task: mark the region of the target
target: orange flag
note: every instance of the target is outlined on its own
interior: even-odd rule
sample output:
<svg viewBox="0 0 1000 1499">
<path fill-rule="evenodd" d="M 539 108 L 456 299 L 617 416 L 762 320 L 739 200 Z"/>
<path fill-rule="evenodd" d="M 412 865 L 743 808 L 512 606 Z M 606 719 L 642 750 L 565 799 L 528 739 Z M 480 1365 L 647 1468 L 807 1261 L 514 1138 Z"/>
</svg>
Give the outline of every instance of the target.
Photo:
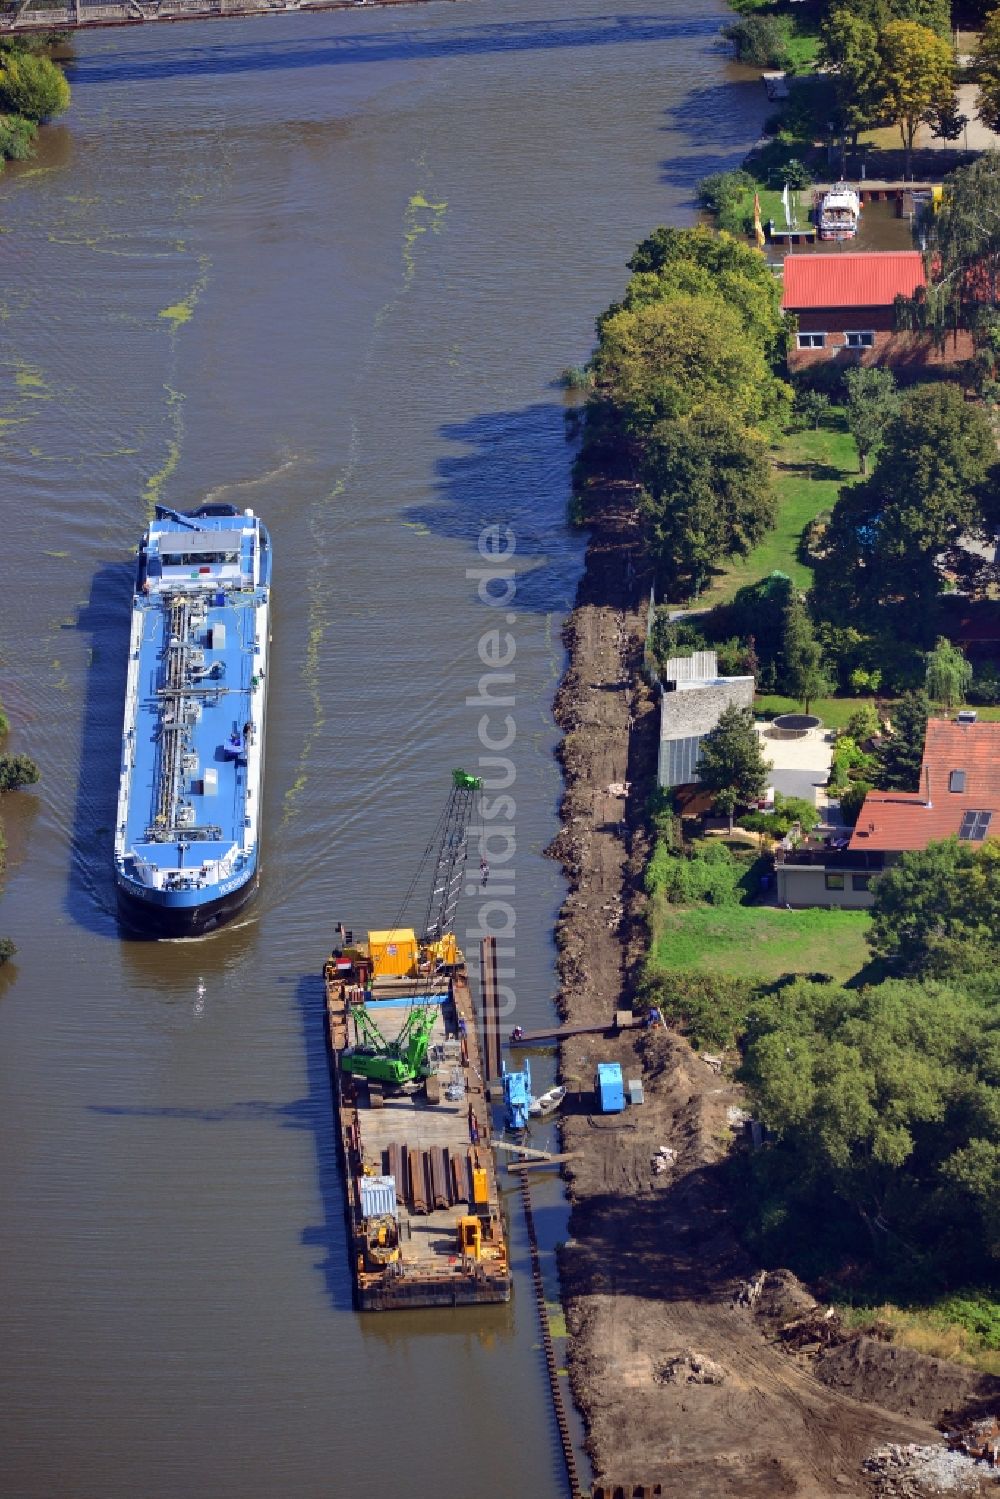
<svg viewBox="0 0 1000 1499">
<path fill-rule="evenodd" d="M 754 231 L 756 240 L 758 247 L 763 248 L 765 244 L 765 236 L 761 218 L 761 211 L 759 198 L 759 194 L 756 190 L 754 196 L 753 213 Z"/>
</svg>

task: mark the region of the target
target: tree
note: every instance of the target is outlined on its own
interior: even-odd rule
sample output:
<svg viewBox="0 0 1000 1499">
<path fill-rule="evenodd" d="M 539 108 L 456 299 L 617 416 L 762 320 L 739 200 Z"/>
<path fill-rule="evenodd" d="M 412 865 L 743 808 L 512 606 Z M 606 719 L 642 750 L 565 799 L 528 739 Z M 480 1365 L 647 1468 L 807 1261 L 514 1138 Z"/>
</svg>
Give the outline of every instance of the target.
<svg viewBox="0 0 1000 1499">
<path fill-rule="evenodd" d="M 760 800 L 767 785 L 771 764 L 764 759 L 752 709 L 731 705 L 722 712 L 717 726 L 702 739 L 698 763 L 699 782 L 713 793 L 713 804 L 728 818 L 731 832 L 736 808 L 749 805 Z"/>
<path fill-rule="evenodd" d="M 829 410 L 830 400 L 828 395 L 824 392 L 807 387 L 797 392 L 795 399 L 795 413 L 804 426 L 817 431 L 822 420 Z"/>
<path fill-rule="evenodd" d="M 0 938 L 0 966 L 13 958 L 16 953 L 16 947 L 12 940 L 5 938 Z"/>
<path fill-rule="evenodd" d="M 70 103 L 70 89 L 62 72 L 48 57 L 38 55 L 5 53 L 0 56 L 0 109 L 19 115 L 36 122 L 48 120 L 64 112 Z"/>
<path fill-rule="evenodd" d="M 832 685 L 824 664 L 822 649 L 815 636 L 811 620 L 800 595 L 792 590 L 785 613 L 781 665 L 781 684 L 785 692 L 803 703 L 804 711 L 808 714 L 812 700 L 829 692 Z"/>
<path fill-rule="evenodd" d="M 736 307 L 749 334 L 759 342 L 769 363 L 780 359 L 785 351 L 791 323 L 781 309 L 781 287 L 762 252 L 728 232 L 714 232 L 705 226 L 683 229 L 661 226 L 639 244 L 627 265 L 632 273 L 622 305 L 629 308 L 668 295 L 676 288 L 718 297 Z M 701 273 L 700 281 L 674 279 L 683 276 L 690 279 L 696 271 Z"/>
<path fill-rule="evenodd" d="M 992 838 L 977 844 L 953 838 L 929 844 L 925 849 L 906 853 L 875 882 L 869 942 L 874 954 L 897 962 L 906 972 L 945 974 L 979 970 L 994 972 L 1000 959 L 1000 840 Z"/>
<path fill-rule="evenodd" d="M 934 701 L 938 702 L 949 712 L 965 699 L 965 695 L 972 679 L 973 669 L 960 649 L 953 646 L 947 637 L 938 637 L 935 648 L 926 657 L 926 685 L 928 696 Z"/>
<path fill-rule="evenodd" d="M 892 717 L 892 732 L 882 739 L 876 751 L 879 787 L 888 790 L 918 791 L 930 702 L 923 690 L 906 694 L 897 705 Z"/>
<path fill-rule="evenodd" d="M 858 366 L 845 372 L 844 381 L 847 392 L 847 423 L 858 449 L 861 473 L 867 476 L 869 459 L 877 454 L 883 443 L 887 426 L 899 412 L 901 400 L 892 370 L 879 367 Z"/>
<path fill-rule="evenodd" d="M 1000 129 L 1000 9 L 994 9 L 986 17 L 974 55 L 978 90 L 976 101 L 977 114 L 982 122 L 993 131 Z"/>
<path fill-rule="evenodd" d="M 996 463 L 996 444 L 986 412 L 967 402 L 959 386 L 944 383 L 914 387 L 902 400 L 899 412 L 887 427 L 882 455 L 874 472 L 866 481 L 841 489 L 825 534 L 823 554 L 816 559 L 814 595 L 829 619 L 852 623 L 888 604 L 905 608 L 908 637 L 933 624 L 931 607 L 941 588 L 940 558 L 969 531 L 983 530 L 988 491 L 987 478 Z"/>
<path fill-rule="evenodd" d="M 617 312 L 604 323 L 593 364 L 599 396 L 620 411 L 626 431 L 637 436 L 657 422 L 686 416 L 710 398 L 726 404 L 737 418 L 749 424 L 765 417 L 771 380 L 762 351 L 746 338 L 744 325 L 737 311 L 717 297 L 681 295 Z"/>
<path fill-rule="evenodd" d="M 830 12 L 821 29 L 821 59 L 833 71 L 837 121 L 841 135 L 841 172 L 845 170 L 846 139 L 849 134 L 856 148 L 859 131 L 873 124 L 877 118 L 880 69 L 877 27 L 851 8 L 839 6 Z"/>
<path fill-rule="evenodd" d="M 932 270 L 923 305 L 915 309 L 919 319 L 943 342 L 948 330 L 978 326 L 984 303 L 995 304 L 1000 298 L 1000 152 L 986 151 L 972 163 L 949 174 L 943 202 L 930 227 L 928 250 Z M 997 85 L 997 120 L 1000 125 L 1000 80 Z"/>
<path fill-rule="evenodd" d="M 918 1242 L 923 1260 L 936 1252 L 943 1268 L 967 1277 L 971 1263 L 988 1264 L 997 1247 L 979 1223 L 956 1227 L 953 1197 L 932 1190 L 937 1181 L 980 1197 L 995 1165 L 973 1142 L 999 1143 L 1000 1093 L 996 1086 L 996 1020 L 958 986 L 893 980 L 858 990 L 800 981 L 780 987 L 753 1005 L 741 1078 L 749 1090 L 754 1112 L 777 1138 L 766 1167 L 787 1203 L 798 1205 L 815 1248 L 817 1209 L 829 1232 L 837 1233 L 843 1215 L 830 1211 L 831 1197 L 848 1206 L 876 1254 L 898 1256 L 899 1244 Z M 848 1257 L 857 1259 L 854 1245 L 845 1245 Z"/>
<path fill-rule="evenodd" d="M 40 774 L 37 764 L 27 756 L 21 755 L 0 754 L 0 792 L 8 791 L 37 783 Z"/>
<path fill-rule="evenodd" d="M 748 553 L 772 526 L 776 510 L 767 444 L 718 405 L 677 421 L 659 423 L 651 431 L 639 469 L 645 490 L 640 506 L 650 552 L 662 587 L 683 579 L 695 594 L 704 587 L 712 567 L 724 556 Z"/>
<path fill-rule="evenodd" d="M 880 88 L 882 108 L 886 115 L 898 124 L 905 153 L 905 172 L 910 173 L 914 138 L 919 124 L 928 117 L 952 107 L 955 95 L 953 54 L 949 42 L 927 27 L 912 21 L 900 20 L 891 22 L 883 28 L 879 41 L 881 64 Z"/>
</svg>

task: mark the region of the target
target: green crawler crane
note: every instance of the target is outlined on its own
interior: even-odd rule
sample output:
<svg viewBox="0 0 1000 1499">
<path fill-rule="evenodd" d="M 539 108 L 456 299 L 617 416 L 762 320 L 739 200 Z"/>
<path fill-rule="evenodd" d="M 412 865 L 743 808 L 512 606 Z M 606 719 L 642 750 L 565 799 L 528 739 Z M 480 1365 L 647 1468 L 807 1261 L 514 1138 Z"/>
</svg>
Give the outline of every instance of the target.
<svg viewBox="0 0 1000 1499">
<path fill-rule="evenodd" d="M 341 1054 L 341 1066 L 345 1072 L 394 1087 L 421 1080 L 427 1075 L 427 1062 L 430 1037 L 437 1017 L 438 1005 L 415 1002 L 397 1038 L 387 1041 L 365 1007 L 354 1007 L 352 1014 L 358 1031 L 365 1039 Z"/>
<path fill-rule="evenodd" d="M 352 1006 L 351 1014 L 355 1024 L 357 1044 L 341 1052 L 341 1068 L 347 1073 L 396 1088 L 427 1078 L 429 1045 L 439 1006 L 415 996 L 400 1034 L 388 1042 L 365 1006 Z M 452 927 L 466 867 L 468 827 L 482 788 L 481 779 L 458 769 L 452 772 L 452 789 L 434 836 L 421 863 L 421 869 L 433 851 L 436 857 L 421 946 L 425 949 L 442 940 Z M 424 984 L 435 984 L 432 976 Z"/>
</svg>

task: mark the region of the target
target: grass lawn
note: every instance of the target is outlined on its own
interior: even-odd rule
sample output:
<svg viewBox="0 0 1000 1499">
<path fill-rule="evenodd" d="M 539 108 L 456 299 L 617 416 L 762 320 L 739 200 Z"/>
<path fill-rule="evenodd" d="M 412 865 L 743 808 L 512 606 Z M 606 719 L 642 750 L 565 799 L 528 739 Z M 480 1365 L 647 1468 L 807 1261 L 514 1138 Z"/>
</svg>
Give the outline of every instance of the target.
<svg viewBox="0 0 1000 1499">
<path fill-rule="evenodd" d="M 812 583 L 812 570 L 798 559 L 797 552 L 804 529 L 820 512 L 832 509 L 840 488 L 859 477 L 856 445 L 847 430 L 842 408 L 831 407 L 820 428 L 787 434 L 775 451 L 778 511 L 775 529 L 746 558 L 736 559 L 718 574 L 698 602 L 707 607 L 730 600 L 738 590 L 777 569 L 787 573 L 798 587 L 806 590 Z"/>
<path fill-rule="evenodd" d="M 759 194 L 762 223 L 766 230 L 769 221 L 773 220 L 776 228 L 782 229 L 786 227 L 781 189 L 773 189 L 759 188 Z M 805 227 L 809 225 L 813 194 L 811 189 L 798 191 L 790 190 L 789 195 L 794 217 L 800 226 Z M 744 215 L 747 223 L 752 225 L 754 192 L 749 190 L 740 201 L 740 210 Z"/>
<path fill-rule="evenodd" d="M 845 728 L 848 719 L 855 710 L 876 700 L 869 697 L 845 697 L 817 699 L 810 704 L 810 711 L 820 716 L 826 728 Z M 755 708 L 758 714 L 798 713 L 802 711 L 802 702 L 783 696 L 774 694 L 762 694 L 755 699 Z M 1000 706 L 975 706 L 980 721 L 1000 721 Z M 891 716 L 892 700 L 881 700 Z"/>
<path fill-rule="evenodd" d="M 870 920 L 866 912 L 814 909 L 788 911 L 769 906 L 681 907 L 663 904 L 657 912 L 651 966 L 662 971 L 693 968 L 706 973 L 737 975 L 766 983 L 788 972 L 824 972 L 841 982 L 855 975 L 871 958 L 865 939 Z"/>
</svg>

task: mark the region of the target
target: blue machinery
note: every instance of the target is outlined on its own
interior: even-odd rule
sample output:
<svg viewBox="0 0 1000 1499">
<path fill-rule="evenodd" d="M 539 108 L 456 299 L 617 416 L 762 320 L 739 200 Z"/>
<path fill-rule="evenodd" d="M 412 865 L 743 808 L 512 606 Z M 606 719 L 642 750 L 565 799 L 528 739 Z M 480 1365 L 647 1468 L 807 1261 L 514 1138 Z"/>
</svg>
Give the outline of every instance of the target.
<svg viewBox="0 0 1000 1499">
<path fill-rule="evenodd" d="M 523 1070 L 509 1070 L 504 1063 L 502 1075 L 505 1125 L 507 1129 L 518 1131 L 526 1129 L 528 1125 L 531 1099 L 531 1087 L 530 1066 L 526 1059 Z"/>
</svg>

